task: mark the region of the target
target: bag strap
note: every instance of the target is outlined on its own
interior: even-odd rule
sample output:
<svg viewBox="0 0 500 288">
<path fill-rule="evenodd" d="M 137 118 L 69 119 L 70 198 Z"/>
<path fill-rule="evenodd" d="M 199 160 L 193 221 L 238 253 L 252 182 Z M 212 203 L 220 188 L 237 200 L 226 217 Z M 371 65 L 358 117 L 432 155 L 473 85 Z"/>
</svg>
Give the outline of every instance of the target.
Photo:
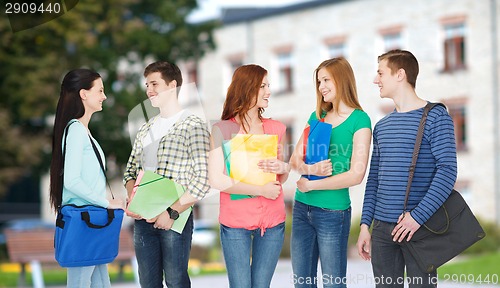
<svg viewBox="0 0 500 288">
<path fill-rule="evenodd" d="M 407 183 L 405 199 L 403 213 L 407 212 L 407 204 L 410 192 L 410 188 L 412 183 L 415 171 L 417 161 L 425 128 L 426 119 L 430 110 L 436 106 L 442 106 L 445 108 L 447 107 L 441 103 L 428 103 L 424 108 L 424 109 L 420 123 L 417 133 L 414 149 L 412 156 L 412 160 L 411 164 L 409 168 L 409 172 L 408 183 Z"/>
<path fill-rule="evenodd" d="M 88 136 L 96 156 L 99 162 L 101 168 L 104 174 L 107 185 L 110 190 L 111 195 L 113 200 L 114 199 L 115 199 L 106 175 L 106 171 L 104 167 L 103 162 L 101 158 L 98 150 L 93 140 L 89 134 Z"/>
<path fill-rule="evenodd" d="M 114 209 L 107 209 L 107 223 L 103 225 L 102 225 L 91 223 L 90 215 L 88 211 L 85 211 L 81 212 L 81 218 L 86 224 L 89 228 L 99 229 L 104 228 L 110 225 L 115 217 L 114 213 Z"/>
<path fill-rule="evenodd" d="M 65 160 L 67 136 L 69 128 L 72 124 L 76 122 L 76 120 L 68 123 L 64 130 L 63 134 L 64 136 L 64 141 L 62 157 L 62 168 L 60 173 L 61 181 L 61 194 L 63 193 L 64 189 L 64 168 Z M 64 221 L 62 221 L 62 213 L 56 213 L 58 214 L 56 221 L 56 226 L 59 227 L 64 228 Z M 58 210 L 60 212 L 61 207 L 62 203 L 59 203 Z"/>
<path fill-rule="evenodd" d="M 109 183 L 106 176 L 106 171 L 104 167 L 102 159 L 96 146 L 90 135 L 88 135 L 92 146 L 99 163 L 105 177 L 108 188 L 109 187 L 112 198 L 113 199 L 115 199 Z M 77 121 L 76 119 L 75 121 L 73 121 L 69 122 L 64 131 L 64 143 L 62 161 L 63 165 L 63 169 L 61 175 L 63 175 L 65 159 L 66 149 L 67 136 L 69 128 L 69 126 Z M 64 181 L 64 176 L 62 179 L 63 183 Z"/>
<path fill-rule="evenodd" d="M 64 144 L 63 148 L 62 163 L 62 167 L 61 176 L 63 176 L 64 172 L 65 155 L 66 153 L 66 144 L 67 136 L 69 128 L 72 124 L 76 122 L 76 120 L 74 121 L 69 122 L 65 128 L 64 133 Z M 64 176 L 63 179 L 64 181 Z"/>
<path fill-rule="evenodd" d="M 63 190 L 64 182 L 64 168 L 66 149 L 66 143 L 69 126 L 70 126 L 77 121 L 70 121 L 65 128 L 63 133 L 64 137 L 64 143 L 62 157 L 62 168 L 60 174 L 62 187 L 61 190 L 61 194 L 63 193 L 64 189 Z M 65 222 L 63 221 L 63 217 L 61 211 L 61 207 L 62 203 L 59 203 L 57 216 L 56 221 L 56 227 L 63 228 L 64 228 Z"/>
</svg>

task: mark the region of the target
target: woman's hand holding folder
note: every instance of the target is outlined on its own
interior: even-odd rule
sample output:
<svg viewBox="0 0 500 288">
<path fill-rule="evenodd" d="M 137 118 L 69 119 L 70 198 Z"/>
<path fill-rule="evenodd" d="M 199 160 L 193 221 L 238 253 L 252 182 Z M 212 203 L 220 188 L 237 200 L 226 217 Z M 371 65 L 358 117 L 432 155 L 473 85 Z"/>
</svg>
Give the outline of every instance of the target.
<svg viewBox="0 0 500 288">
<path fill-rule="evenodd" d="M 276 174 L 280 175 L 281 174 L 287 173 L 291 170 L 290 169 L 288 164 L 278 159 L 263 159 L 258 162 L 258 166 L 263 172 Z"/>
<path fill-rule="evenodd" d="M 326 159 L 318 162 L 314 164 L 309 164 L 308 171 L 308 175 L 322 176 L 326 176 L 327 177 L 332 175 L 333 167 L 330 159 Z"/>
<path fill-rule="evenodd" d="M 281 183 L 278 181 L 271 181 L 262 186 L 260 186 L 260 196 L 261 196 L 268 199 L 274 200 L 278 198 L 280 194 L 281 188 Z"/>
</svg>

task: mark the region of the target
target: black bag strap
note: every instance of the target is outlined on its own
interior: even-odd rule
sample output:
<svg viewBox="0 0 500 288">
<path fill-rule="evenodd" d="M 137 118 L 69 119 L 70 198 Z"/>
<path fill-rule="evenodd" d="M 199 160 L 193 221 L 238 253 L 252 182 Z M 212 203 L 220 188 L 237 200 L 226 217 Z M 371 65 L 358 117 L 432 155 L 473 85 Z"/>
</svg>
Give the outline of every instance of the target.
<svg viewBox="0 0 500 288">
<path fill-rule="evenodd" d="M 107 223 L 103 225 L 100 225 L 91 223 L 90 215 L 88 211 L 81 212 L 81 219 L 86 223 L 88 227 L 96 229 L 99 229 L 104 228 L 110 225 L 115 217 L 114 213 L 114 209 L 107 209 Z"/>
<path fill-rule="evenodd" d="M 88 135 L 92 146 L 97 158 L 101 168 L 104 174 L 107 185 L 110 190 L 111 195 L 114 200 L 114 196 L 109 183 L 107 179 L 106 172 L 106 171 L 104 167 L 103 162 L 101 158 L 98 150 L 91 136 L 89 135 Z"/>
<path fill-rule="evenodd" d="M 441 106 L 446 109 L 445 105 L 441 103 L 428 103 L 424 108 L 422 116 L 417 133 L 417 135 L 413 153 L 412 156 L 412 161 L 409 170 L 408 184 L 407 182 L 405 199 L 403 213 L 407 212 L 407 203 L 409 198 L 410 190 L 414 175 L 417 161 L 425 128 L 426 119 L 430 110 L 436 106 Z M 448 212 L 444 206 L 444 210 L 447 220 L 447 226 L 441 231 L 435 231 L 424 224 L 423 226 L 431 232 L 435 234 L 441 234 L 445 233 L 448 229 L 449 225 L 449 217 Z"/>
<path fill-rule="evenodd" d="M 64 143 L 63 150 L 62 161 L 62 165 L 61 176 L 63 176 L 64 172 L 65 157 L 66 151 L 66 144 L 67 136 L 69 128 L 72 124 L 76 122 L 76 120 L 74 121 L 70 121 L 65 128 L 64 133 Z M 64 181 L 64 176 L 63 179 Z"/>
<path fill-rule="evenodd" d="M 61 194 L 63 193 L 64 189 L 63 190 L 64 182 L 64 168 L 66 149 L 66 143 L 69 126 L 70 126 L 77 121 L 76 120 L 68 123 L 64 130 L 64 141 L 62 157 L 62 168 L 60 173 L 61 181 Z M 56 221 L 56 227 L 63 229 L 65 225 L 65 221 L 63 220 L 63 216 L 61 212 L 61 207 L 62 203 L 59 203 L 58 211 Z"/>
<path fill-rule="evenodd" d="M 428 103 L 424 108 L 422 116 L 417 133 L 416 140 L 412 156 L 412 160 L 411 164 L 409 168 L 409 172 L 408 183 L 407 183 L 405 199 L 403 212 L 407 212 L 407 204 L 410 192 L 410 190 L 414 175 L 417 161 L 425 128 L 426 119 L 430 110 L 436 106 L 440 105 L 446 108 L 443 103 Z"/>
</svg>

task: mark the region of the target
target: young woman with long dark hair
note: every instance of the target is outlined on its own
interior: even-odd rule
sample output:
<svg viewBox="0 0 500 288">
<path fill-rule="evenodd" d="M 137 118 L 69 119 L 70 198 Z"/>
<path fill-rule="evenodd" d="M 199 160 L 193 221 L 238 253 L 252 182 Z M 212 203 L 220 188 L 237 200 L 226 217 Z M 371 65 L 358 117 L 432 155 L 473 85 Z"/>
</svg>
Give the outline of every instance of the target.
<svg viewBox="0 0 500 288">
<path fill-rule="evenodd" d="M 61 206 L 66 204 L 83 205 L 95 205 L 107 208 L 124 209 L 123 199 L 108 199 L 106 192 L 106 180 L 90 141 L 93 141 L 99 152 L 101 159 L 105 164 L 104 154 L 98 143 L 92 136 L 88 127 L 93 113 L 102 110 L 102 103 L 106 98 L 102 79 L 98 73 L 88 69 L 76 69 L 67 73 L 63 80 L 55 117 L 52 148 L 52 158 L 50 170 L 50 203 L 55 211 Z M 100 265 L 68 268 L 67 283 L 68 287 L 110 287 L 110 281 L 106 263 Z M 65 152 L 63 156 L 64 145 L 66 145 Z"/>
</svg>

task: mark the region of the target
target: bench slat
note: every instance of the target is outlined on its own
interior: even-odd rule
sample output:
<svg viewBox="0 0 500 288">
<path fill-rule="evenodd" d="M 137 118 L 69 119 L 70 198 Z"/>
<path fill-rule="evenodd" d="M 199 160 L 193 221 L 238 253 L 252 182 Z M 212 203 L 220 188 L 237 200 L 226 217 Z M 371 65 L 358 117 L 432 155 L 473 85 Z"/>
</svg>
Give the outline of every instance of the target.
<svg viewBox="0 0 500 288">
<path fill-rule="evenodd" d="M 22 231 L 8 229 L 4 231 L 7 241 L 7 251 L 11 262 L 28 263 L 35 260 L 45 263 L 51 263 L 56 262 L 54 255 L 54 229 L 42 229 L 38 230 Z M 119 252 L 116 260 L 128 260 L 135 256 L 132 235 L 131 231 L 127 229 L 122 229 L 120 233 L 120 239 Z"/>
</svg>

